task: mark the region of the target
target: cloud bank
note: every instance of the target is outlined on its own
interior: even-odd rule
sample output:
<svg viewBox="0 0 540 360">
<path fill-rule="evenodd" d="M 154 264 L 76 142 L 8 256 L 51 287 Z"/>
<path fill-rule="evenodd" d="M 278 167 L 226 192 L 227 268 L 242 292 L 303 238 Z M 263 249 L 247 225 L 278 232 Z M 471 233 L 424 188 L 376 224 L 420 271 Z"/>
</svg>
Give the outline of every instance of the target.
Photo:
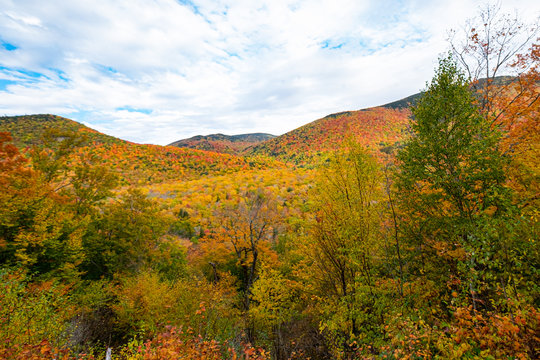
<svg viewBox="0 0 540 360">
<path fill-rule="evenodd" d="M 431 77 L 439 54 L 446 50 L 446 30 L 458 27 L 476 13 L 481 1 L 449 0 L 438 1 L 282 0 L 257 1 L 241 0 L 115 0 L 70 0 L 0 0 L 0 115 L 51 113 L 68 117 L 111 135 L 135 142 L 164 144 L 197 134 L 267 132 L 279 135 L 330 113 L 375 106 L 399 99 L 419 91 Z M 540 4 L 529 0 L 509 4 L 506 10 L 514 7 L 527 14 L 538 14 Z"/>
</svg>

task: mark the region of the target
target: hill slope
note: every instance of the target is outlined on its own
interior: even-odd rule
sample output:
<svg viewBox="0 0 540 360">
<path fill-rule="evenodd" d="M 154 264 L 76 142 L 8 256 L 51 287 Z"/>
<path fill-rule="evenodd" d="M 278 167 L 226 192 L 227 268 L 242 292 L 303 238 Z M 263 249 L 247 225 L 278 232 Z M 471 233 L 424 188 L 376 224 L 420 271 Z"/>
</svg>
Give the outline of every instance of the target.
<svg viewBox="0 0 540 360">
<path fill-rule="evenodd" d="M 54 129 L 62 131 L 74 132 L 79 134 L 85 138 L 83 145 L 98 144 L 118 144 L 127 142 L 111 136 L 106 135 L 77 122 L 69 119 L 54 115 L 46 114 L 39 114 L 37 115 L 9 116 L 0 117 L 0 131 L 11 133 L 15 145 L 20 148 L 30 147 L 34 145 L 40 145 L 43 133 L 48 129 Z"/>
<path fill-rule="evenodd" d="M 410 113 L 409 109 L 399 104 L 400 106 L 379 107 L 333 114 L 305 125 L 273 139 L 266 141 L 246 150 L 246 153 L 253 155 L 267 155 L 285 161 L 301 164 L 311 163 L 327 152 L 338 149 L 347 137 L 352 136 L 365 146 L 378 150 L 393 146 L 402 139 L 407 126 Z"/>
<path fill-rule="evenodd" d="M 422 96 L 422 93 L 417 93 L 407 97 L 387 104 L 380 106 L 381 107 L 391 109 L 402 109 L 409 108 L 415 104 L 418 99 Z"/>
<path fill-rule="evenodd" d="M 249 134 L 234 135 L 214 134 L 204 136 L 200 135 L 185 139 L 179 140 L 169 144 L 171 146 L 182 147 L 203 150 L 212 151 L 220 153 L 235 154 L 239 154 L 248 147 L 253 146 L 261 142 L 274 138 L 274 135 L 262 133 L 253 133 Z"/>
<path fill-rule="evenodd" d="M 275 164 L 265 160 L 250 159 L 226 154 L 169 146 L 145 145 L 133 143 L 100 133 L 72 120 L 53 115 L 31 115 L 27 116 L 0 117 L 0 131 L 6 131 L 11 133 L 14 139 L 14 144 L 23 149 L 36 145 L 41 146 L 41 138 L 47 129 L 55 129 L 67 131 L 84 136 L 85 140 L 75 150 L 73 155 L 74 159 L 78 156 L 85 158 L 96 156 L 101 162 L 117 172 L 125 183 L 133 183 L 144 184 L 174 180 L 190 180 L 209 175 L 221 175 L 247 169 L 270 168 Z"/>
</svg>

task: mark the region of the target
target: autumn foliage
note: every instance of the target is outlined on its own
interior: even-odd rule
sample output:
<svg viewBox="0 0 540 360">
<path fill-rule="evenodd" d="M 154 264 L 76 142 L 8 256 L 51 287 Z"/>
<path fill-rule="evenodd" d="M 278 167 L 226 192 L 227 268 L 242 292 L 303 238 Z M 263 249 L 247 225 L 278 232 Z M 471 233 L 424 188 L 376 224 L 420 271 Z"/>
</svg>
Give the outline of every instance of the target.
<svg viewBox="0 0 540 360">
<path fill-rule="evenodd" d="M 390 108 L 379 107 L 356 111 L 352 111 L 330 115 L 310 123 L 276 138 L 257 145 L 247 150 L 249 154 L 262 154 L 271 156 L 281 160 L 301 165 L 308 165 L 318 161 L 330 152 L 338 150 L 344 139 L 352 135 L 363 145 L 377 151 L 389 151 L 403 138 L 409 119 L 410 112 L 408 108 Z"/>
<path fill-rule="evenodd" d="M 50 115 L 0 117 L 0 359 L 104 359 L 107 353 L 114 359 L 469 359 L 539 359 L 540 301 L 539 194 L 539 49 L 535 28 L 527 30 L 509 18 L 492 22 L 497 13 L 486 11 L 478 24 L 471 22 L 463 43 L 451 38 L 452 54 L 441 59 L 434 78 L 409 108 L 403 103 L 331 115 L 251 147 L 243 139 L 229 152 L 225 142 L 213 143 L 211 149 L 232 154 L 177 147 L 136 144 L 107 136 L 68 119 Z M 497 65 L 492 57 L 509 52 L 513 55 Z M 523 39 L 514 49 L 508 39 Z M 513 76 L 499 77 L 503 68 Z"/>
</svg>

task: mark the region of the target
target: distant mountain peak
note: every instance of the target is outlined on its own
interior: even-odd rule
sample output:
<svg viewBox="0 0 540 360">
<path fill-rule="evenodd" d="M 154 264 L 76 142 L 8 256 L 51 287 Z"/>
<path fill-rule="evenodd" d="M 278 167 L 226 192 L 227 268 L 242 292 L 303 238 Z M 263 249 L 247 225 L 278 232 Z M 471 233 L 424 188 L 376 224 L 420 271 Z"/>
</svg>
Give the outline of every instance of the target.
<svg viewBox="0 0 540 360">
<path fill-rule="evenodd" d="M 217 133 L 218 134 L 203 135 L 199 135 L 186 139 L 178 140 L 168 145 L 172 146 L 195 149 L 231 154 L 239 154 L 249 147 L 251 147 L 265 141 L 275 138 L 277 136 L 265 133 L 253 133 L 234 135 L 228 135 Z"/>
</svg>

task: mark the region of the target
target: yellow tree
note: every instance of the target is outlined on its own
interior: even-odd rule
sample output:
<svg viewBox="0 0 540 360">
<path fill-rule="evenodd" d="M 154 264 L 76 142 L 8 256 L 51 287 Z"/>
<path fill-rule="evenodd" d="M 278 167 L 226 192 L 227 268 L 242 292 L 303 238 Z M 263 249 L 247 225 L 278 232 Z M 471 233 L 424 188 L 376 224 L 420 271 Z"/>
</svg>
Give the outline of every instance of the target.
<svg viewBox="0 0 540 360">
<path fill-rule="evenodd" d="M 291 281 L 287 279 L 281 274 L 279 270 L 263 264 L 257 280 L 254 284 L 252 291 L 252 298 L 254 302 L 249 311 L 254 320 L 256 325 L 261 329 L 265 330 L 269 328 L 271 332 L 270 336 L 272 341 L 274 358 L 278 359 L 285 358 L 284 347 L 285 347 L 282 330 L 282 325 L 291 320 L 294 314 L 295 294 L 292 288 Z"/>
<path fill-rule="evenodd" d="M 376 290 L 375 267 L 380 255 L 380 218 L 383 195 L 378 163 L 363 148 L 349 140 L 345 150 L 335 155 L 321 171 L 314 196 L 316 218 L 311 228 L 311 234 L 306 247 L 308 257 L 313 259 L 310 274 L 320 301 L 319 305 L 324 318 L 322 327 L 344 340 L 348 340 L 359 334 L 360 329 L 377 328 L 380 315 L 374 306 L 376 301 Z"/>
</svg>

